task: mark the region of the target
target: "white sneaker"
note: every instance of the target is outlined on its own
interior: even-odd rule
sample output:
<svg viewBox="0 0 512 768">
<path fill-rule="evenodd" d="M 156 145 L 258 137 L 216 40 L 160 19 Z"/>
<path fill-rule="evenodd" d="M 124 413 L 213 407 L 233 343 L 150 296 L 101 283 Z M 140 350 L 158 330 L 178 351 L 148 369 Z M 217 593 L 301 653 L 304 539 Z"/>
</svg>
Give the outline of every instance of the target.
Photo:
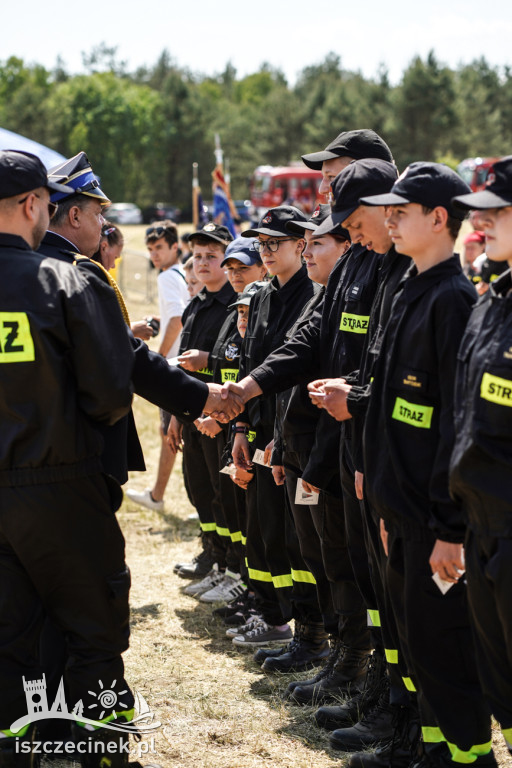
<svg viewBox="0 0 512 768">
<path fill-rule="evenodd" d="M 243 582 L 239 574 L 226 570 L 224 577 L 215 587 L 202 594 L 200 597 L 201 602 L 212 603 L 221 601 L 228 602 L 242 595 L 246 591 L 246 586 Z"/>
<path fill-rule="evenodd" d="M 157 511 L 164 511 L 164 500 L 155 501 L 151 495 L 151 489 L 148 488 L 141 492 L 133 489 L 126 489 L 125 492 L 129 499 L 149 509 Z"/>
<path fill-rule="evenodd" d="M 198 597 L 219 584 L 224 579 L 224 573 L 219 571 L 217 562 L 215 563 L 210 571 L 201 581 L 190 584 L 184 589 L 184 593 L 194 597 Z"/>
</svg>

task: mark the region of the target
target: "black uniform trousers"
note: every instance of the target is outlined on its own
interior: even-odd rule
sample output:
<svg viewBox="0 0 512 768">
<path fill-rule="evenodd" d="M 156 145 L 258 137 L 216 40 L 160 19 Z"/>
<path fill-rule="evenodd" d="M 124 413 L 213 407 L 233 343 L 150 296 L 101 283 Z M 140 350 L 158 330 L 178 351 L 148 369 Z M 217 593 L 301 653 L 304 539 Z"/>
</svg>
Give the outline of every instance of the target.
<svg viewBox="0 0 512 768">
<path fill-rule="evenodd" d="M 465 548 L 469 605 L 475 641 L 477 666 L 483 691 L 490 705 L 493 714 L 500 724 L 509 746 L 512 749 L 512 602 L 510 592 L 512 581 L 512 539 L 505 537 L 484 537 L 468 530 Z"/>
<path fill-rule="evenodd" d="M 116 692 L 125 691 L 120 698 L 119 710 L 133 709 L 133 696 L 124 678 L 124 668 L 121 653 L 128 648 L 130 575 L 124 559 L 124 540 L 114 512 L 118 505 L 112 502 L 105 477 L 98 474 L 63 482 L 19 487 L 0 487 L 0 616 L 0 675 L 2 694 L 0 701 L 0 728 L 5 730 L 18 718 L 28 713 L 22 677 L 28 681 L 50 676 L 51 671 L 41 667 L 39 644 L 41 628 L 46 614 L 64 636 L 67 648 L 66 683 L 69 711 L 82 699 L 84 712 L 93 704 L 97 704 L 101 683 L 108 687 L 114 680 Z M 54 702 L 48 697 L 48 707 Z"/>
<path fill-rule="evenodd" d="M 223 465 L 223 458 L 227 442 L 228 429 L 224 426 L 222 430 L 216 437 L 218 478 L 224 528 L 216 530 L 226 543 L 226 562 L 228 567 L 232 572 L 246 575 L 245 558 L 245 549 L 242 542 L 245 537 L 245 492 L 234 484 L 230 476 L 219 471 Z"/>
<path fill-rule="evenodd" d="M 334 496 L 321 490 L 317 505 L 298 505 L 294 503 L 295 493 L 298 478 L 302 476 L 302 471 L 307 462 L 308 453 L 284 452 L 283 457 L 286 474 L 287 490 L 302 557 L 315 579 L 319 606 L 322 613 L 325 630 L 331 634 L 338 636 L 348 645 L 355 648 L 368 648 L 368 633 L 365 608 L 360 591 L 356 584 L 347 546 L 342 501 Z"/>
<path fill-rule="evenodd" d="M 363 522 L 363 517 L 361 507 L 355 491 L 355 471 L 351 454 L 351 439 L 343 434 L 341 439 L 340 450 L 340 465 L 347 544 L 355 579 L 361 593 L 369 617 L 378 615 L 377 601 L 371 577 L 370 568 L 369 546 L 366 539 L 366 527 Z M 378 622 L 373 621 L 370 629 L 371 637 L 368 648 L 372 646 L 383 650 L 382 635 L 378 626 Z"/>
<path fill-rule="evenodd" d="M 201 434 L 194 424 L 183 424 L 183 472 L 186 489 L 192 504 L 198 512 L 204 545 L 215 559 L 220 568 L 224 568 L 227 564 L 226 558 L 229 536 L 226 532 L 226 528 L 220 494 L 220 480 L 219 471 L 220 467 L 218 439 L 219 435 L 214 439 Z"/>
<path fill-rule="evenodd" d="M 444 746 L 453 762 L 466 764 L 477 759 L 479 764 L 495 764 L 491 749 L 491 729 L 490 710 L 484 698 L 478 679 L 469 619 L 466 586 L 462 579 L 443 595 L 433 580 L 429 560 L 436 539 L 435 534 L 426 528 L 418 528 L 414 536 L 410 534 L 405 538 L 393 528 L 388 531 L 388 554 L 386 580 L 399 633 L 401 647 L 405 653 L 412 680 L 417 689 L 423 740 L 427 749 L 438 750 Z"/>
</svg>

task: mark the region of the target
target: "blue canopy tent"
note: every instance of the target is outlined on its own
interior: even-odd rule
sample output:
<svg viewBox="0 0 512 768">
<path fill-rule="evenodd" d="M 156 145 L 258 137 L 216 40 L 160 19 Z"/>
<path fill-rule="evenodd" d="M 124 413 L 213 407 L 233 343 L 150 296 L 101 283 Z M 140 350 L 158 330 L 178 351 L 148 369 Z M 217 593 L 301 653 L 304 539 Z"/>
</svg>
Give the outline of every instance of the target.
<svg viewBox="0 0 512 768">
<path fill-rule="evenodd" d="M 63 155 L 45 146 L 23 136 L 2 128 L 0 128 L 0 150 L 11 149 L 29 152 L 39 157 L 48 170 L 67 159 Z"/>
</svg>

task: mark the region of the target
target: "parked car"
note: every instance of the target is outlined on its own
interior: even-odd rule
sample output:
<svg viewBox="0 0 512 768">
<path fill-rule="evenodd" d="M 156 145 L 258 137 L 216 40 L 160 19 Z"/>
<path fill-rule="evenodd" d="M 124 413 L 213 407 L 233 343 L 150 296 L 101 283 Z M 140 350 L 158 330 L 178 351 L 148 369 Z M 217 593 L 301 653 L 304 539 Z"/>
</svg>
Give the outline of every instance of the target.
<svg viewBox="0 0 512 768">
<path fill-rule="evenodd" d="M 144 209 L 144 223 L 151 223 L 155 221 L 160 221 L 169 219 L 177 224 L 181 219 L 181 210 L 177 207 L 169 203 L 158 202 Z"/>
<path fill-rule="evenodd" d="M 107 207 L 104 214 L 106 219 L 116 224 L 141 224 L 143 221 L 142 211 L 138 206 L 132 203 L 122 202 L 124 203 L 114 203 Z"/>
</svg>

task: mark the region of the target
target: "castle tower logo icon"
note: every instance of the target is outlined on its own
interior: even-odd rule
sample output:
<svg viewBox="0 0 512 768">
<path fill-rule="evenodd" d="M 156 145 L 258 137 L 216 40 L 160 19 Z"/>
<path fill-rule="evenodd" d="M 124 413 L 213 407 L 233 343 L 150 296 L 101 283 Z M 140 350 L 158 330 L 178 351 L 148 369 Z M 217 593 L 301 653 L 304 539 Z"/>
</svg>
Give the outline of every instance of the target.
<svg viewBox="0 0 512 768">
<path fill-rule="evenodd" d="M 12 723 L 10 729 L 14 735 L 27 725 L 41 719 L 66 719 L 84 726 L 89 725 L 95 728 L 103 728 L 130 733 L 149 733 L 160 727 L 162 723 L 154 721 L 154 715 L 140 692 L 134 691 L 136 716 L 129 722 L 124 723 L 108 721 L 117 719 L 117 712 L 126 710 L 128 706 L 123 700 L 123 696 L 127 694 L 128 690 L 116 691 L 116 680 L 111 681 L 110 685 L 105 686 L 101 680 L 98 681 L 98 691 L 87 691 L 95 700 L 85 709 L 82 700 L 78 700 L 70 712 L 66 700 L 63 678 L 61 678 L 55 699 L 50 708 L 48 703 L 46 678 L 44 672 L 41 679 L 27 680 L 23 676 L 23 683 L 28 713 Z"/>
</svg>

